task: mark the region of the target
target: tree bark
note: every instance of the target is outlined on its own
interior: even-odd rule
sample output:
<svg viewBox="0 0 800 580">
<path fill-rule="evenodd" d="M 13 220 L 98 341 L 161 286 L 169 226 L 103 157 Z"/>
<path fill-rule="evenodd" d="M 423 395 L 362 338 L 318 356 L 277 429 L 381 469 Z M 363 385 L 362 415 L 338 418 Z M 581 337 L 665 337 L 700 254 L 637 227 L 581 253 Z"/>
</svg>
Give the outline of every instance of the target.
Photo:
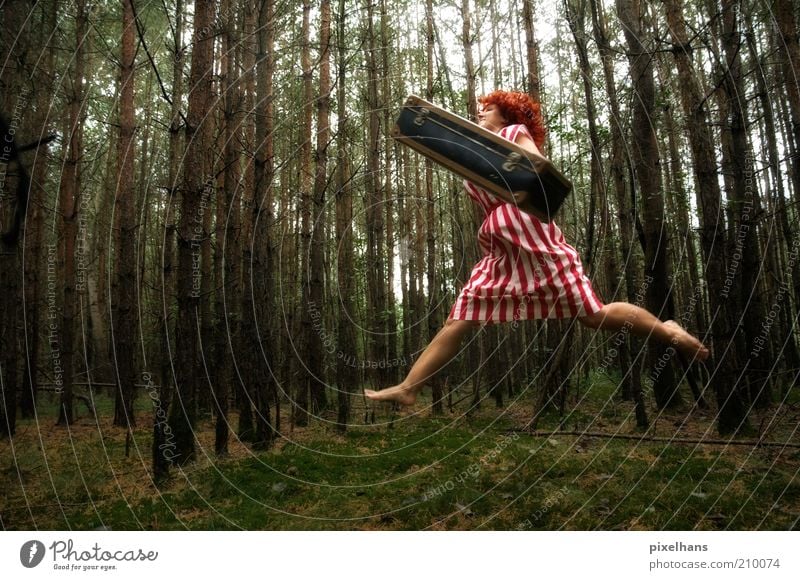
<svg viewBox="0 0 800 580">
<path fill-rule="evenodd" d="M 244 272 L 242 300 L 242 337 L 251 345 L 260 345 L 260 349 L 243 348 L 243 371 L 240 377 L 247 399 L 242 401 L 240 409 L 240 430 L 245 425 L 241 422 L 244 415 L 252 424 L 250 392 L 255 399 L 255 431 L 254 448 L 267 448 L 271 446 L 280 428 L 280 409 L 276 386 L 275 353 L 281 335 L 276 328 L 281 328 L 276 310 L 274 183 L 274 91 L 273 82 L 275 62 L 274 48 L 275 36 L 275 5 L 273 0 L 260 0 L 258 7 L 258 48 L 255 111 L 256 117 L 254 163 L 254 193 L 245 192 L 242 238 Z M 275 405 L 273 422 L 271 403 Z M 255 326 L 254 313 L 260 325 Z"/>
<path fill-rule="evenodd" d="M 341 433 L 345 431 L 350 420 L 351 405 L 350 394 L 353 382 L 353 371 L 359 360 L 354 329 L 357 324 L 354 295 L 353 273 L 354 269 L 352 221 L 353 217 L 350 157 L 350 149 L 346 105 L 347 60 L 346 55 L 346 11 L 345 0 L 339 0 L 337 19 L 337 129 L 336 214 L 337 284 L 340 300 L 340 309 L 337 324 L 337 346 L 336 381 L 338 389 L 338 407 L 336 429 Z"/>
<path fill-rule="evenodd" d="M 116 330 L 112 334 L 114 342 L 116 383 L 114 425 L 133 429 L 136 424 L 133 408 L 135 376 L 134 359 L 136 352 L 135 338 L 136 326 L 136 266 L 135 249 L 137 230 L 137 218 L 135 210 L 136 192 L 134 176 L 135 142 L 134 96 L 135 88 L 135 50 L 134 41 L 135 27 L 131 0 L 124 0 L 123 5 L 121 52 L 121 76 L 119 114 L 120 124 L 117 155 L 119 181 L 116 190 L 115 203 L 118 220 L 118 239 L 116 269 Z"/>
<path fill-rule="evenodd" d="M 186 133 L 186 154 L 184 158 L 181 212 L 179 219 L 176 342 L 177 363 L 174 368 L 180 369 L 180 375 L 175 377 L 175 394 L 170 409 L 169 425 L 174 436 L 174 447 L 170 449 L 171 459 L 182 465 L 195 459 L 194 430 L 196 419 L 196 401 L 199 382 L 197 372 L 201 367 L 197 334 L 200 326 L 202 277 L 201 264 L 201 244 L 206 236 L 204 214 L 208 211 L 210 192 L 213 187 L 213 178 L 207 171 L 205 154 L 210 144 L 208 113 L 210 104 L 213 48 L 213 36 L 208 34 L 215 14 L 216 2 L 212 0 L 195 5 L 193 33 L 193 50 L 190 71 Z"/>
<path fill-rule="evenodd" d="M 253 52 L 242 48 L 248 40 L 248 30 L 244 31 L 244 40 L 237 39 L 234 10 L 230 0 L 224 0 L 221 6 L 223 21 L 221 77 L 223 116 L 223 195 L 217 197 L 217 215 L 215 257 L 220 263 L 221 283 L 217 284 L 215 311 L 216 317 L 216 359 L 218 364 L 213 389 L 216 415 L 215 428 L 215 453 L 219 456 L 227 455 L 229 434 L 229 406 L 232 360 L 239 352 L 239 319 L 236 298 L 240 295 L 239 276 L 240 251 L 238 246 L 240 213 L 239 204 L 241 169 L 239 144 L 242 137 L 242 119 L 238 111 L 242 110 L 242 94 L 235 56 L 237 52 L 249 55 Z M 250 34 L 252 34 L 252 7 L 250 2 L 245 2 L 243 8 L 245 19 L 249 19 Z M 244 69 L 244 75 L 252 75 L 252 67 Z"/>
<path fill-rule="evenodd" d="M 393 183 L 393 167 L 394 143 L 387 139 L 384 148 L 384 157 L 383 172 L 385 187 L 384 197 L 385 201 L 385 255 L 387 275 L 385 280 L 386 304 L 386 323 L 385 328 L 387 347 L 386 382 L 395 385 L 400 380 L 398 375 L 400 370 L 397 346 L 397 324 L 396 301 L 394 290 L 395 273 L 394 269 L 395 223 Z M 380 0 L 382 74 L 383 124 L 384 135 L 390 135 L 394 122 L 394 105 L 396 101 L 392 94 L 392 74 L 390 56 L 392 39 L 390 33 L 386 0 Z"/>
<path fill-rule="evenodd" d="M 528 70 L 527 79 L 527 92 L 533 99 L 537 103 L 541 102 L 541 89 L 538 65 L 538 43 L 535 38 L 533 7 L 533 0 L 522 0 L 523 4 L 523 18 L 525 30 L 527 66 Z"/>
<path fill-rule="evenodd" d="M 748 121 L 744 82 L 742 74 L 741 55 L 743 42 L 740 31 L 739 0 L 722 0 L 722 40 L 727 72 L 722 86 L 731 108 L 722 131 L 730 133 L 732 149 L 731 164 L 727 167 L 723 166 L 723 171 L 732 176 L 732 188 L 728 193 L 728 206 L 733 209 L 734 219 L 732 231 L 735 231 L 731 266 L 735 267 L 733 261 L 741 262 L 734 272 L 732 292 L 738 301 L 738 311 L 742 319 L 742 335 L 736 339 L 737 347 L 744 348 L 739 356 L 746 385 L 748 403 L 763 408 L 770 402 L 771 395 L 767 378 L 771 364 L 768 351 L 756 344 L 762 330 L 762 323 L 766 318 L 764 295 L 760 290 L 764 267 L 761 251 L 758 242 L 758 218 L 761 214 L 760 202 L 754 168 L 754 157 L 747 144 Z"/>
<path fill-rule="evenodd" d="M 779 135 L 775 120 L 775 107 L 765 72 L 769 67 L 770 56 L 761 56 L 762 51 L 758 44 L 756 28 L 752 20 L 752 15 L 747 15 L 748 22 L 747 40 L 751 61 L 759 64 L 754 69 L 763 119 L 763 130 L 762 141 L 766 144 L 768 159 L 764 177 L 764 192 L 775 191 L 774 196 L 767 194 L 765 198 L 769 207 L 769 213 L 767 221 L 769 228 L 764 236 L 764 245 L 772 270 L 772 278 L 778 284 L 767 284 L 770 295 L 770 302 L 779 308 L 779 328 L 790 329 L 796 316 L 796 309 L 786 292 L 791 286 L 788 268 L 791 270 L 783 248 L 789 248 L 792 240 L 792 232 L 789 222 L 786 201 L 786 188 L 780 170 L 780 162 L 777 142 Z M 789 331 L 774 343 L 774 349 L 785 355 L 783 368 L 788 371 L 800 367 L 800 357 L 794 333 Z M 800 276 L 800 265 L 796 259 L 794 274 Z"/>
<path fill-rule="evenodd" d="M 730 304 L 725 286 L 726 272 L 725 223 L 721 208 L 721 192 L 718 181 L 714 142 L 705 98 L 690 58 L 688 37 L 680 0 L 664 0 L 672 42 L 678 49 L 673 52 L 678 72 L 681 91 L 681 100 L 687 125 L 700 213 L 700 239 L 705 265 L 704 275 L 708 285 L 710 304 L 708 335 L 712 337 L 711 345 L 713 370 L 711 374 L 711 382 L 714 389 L 719 409 L 718 429 L 721 434 L 729 434 L 738 430 L 746 418 L 746 411 L 736 385 L 735 354 L 729 344 L 732 337 Z"/>
<path fill-rule="evenodd" d="M 613 69 L 614 65 L 614 53 L 608 38 L 605 14 L 596 0 L 590 0 L 592 15 L 593 34 L 596 41 L 602 62 L 604 82 L 611 112 L 611 152 L 610 169 L 620 242 L 619 246 L 624 278 L 625 292 L 624 299 L 630 302 L 636 301 L 638 261 L 634 255 L 633 234 L 633 212 L 628 191 L 625 184 L 625 146 L 622 127 L 622 115 L 620 109 Z M 639 365 L 634 364 L 632 352 L 637 350 L 638 340 L 628 334 L 623 336 L 619 348 L 619 364 L 621 371 L 621 395 L 624 400 L 641 400 L 641 382 Z M 637 408 L 637 421 L 646 422 L 645 410 Z"/>
<path fill-rule="evenodd" d="M 75 294 L 75 246 L 77 234 L 77 224 L 82 186 L 80 159 L 83 151 L 83 109 L 85 98 L 83 88 L 87 30 L 88 24 L 84 0 L 78 0 L 76 20 L 76 46 L 74 57 L 73 87 L 69 103 L 69 118 L 68 149 L 59 189 L 60 199 L 59 209 L 63 226 L 63 242 L 61 258 L 63 265 L 63 306 L 60 351 L 62 370 L 58 425 L 65 426 L 71 425 L 74 419 L 73 406 L 73 373 Z M 52 350 L 59 350 L 58 346 Z"/>
<path fill-rule="evenodd" d="M 370 377 L 373 387 L 380 388 L 385 386 L 386 373 L 385 369 L 387 356 L 386 325 L 386 285 L 384 257 L 384 191 L 381 183 L 380 142 L 380 115 L 378 69 L 376 55 L 378 51 L 374 26 L 373 2 L 368 1 L 366 15 L 367 53 L 366 57 L 367 75 L 367 115 L 368 119 L 366 196 L 367 264 L 368 326 L 370 331 L 367 341 L 369 346 L 367 350 L 371 369 Z"/>
<path fill-rule="evenodd" d="M 800 81 L 798 81 L 798 63 L 800 63 L 800 47 L 797 23 L 795 16 L 796 4 L 790 0 L 774 0 L 774 18 L 777 23 L 780 40 L 780 52 L 784 53 L 781 61 L 782 73 L 788 98 L 791 123 L 791 138 L 794 144 L 794 154 L 787 163 L 795 194 L 800 196 Z M 795 277 L 795 288 L 800 290 L 800 276 Z M 800 296 L 799 290 L 796 296 Z"/>
<path fill-rule="evenodd" d="M 428 295 L 427 310 L 428 332 L 427 341 L 431 342 L 439 329 L 439 317 L 438 307 L 439 297 L 436 270 L 436 226 L 434 208 L 433 179 L 433 169 L 432 162 L 426 158 L 425 163 L 426 228 L 427 265 L 426 276 Z M 426 48 L 427 58 L 426 93 L 426 99 L 432 102 L 434 77 L 433 71 L 434 57 L 434 34 L 433 5 L 432 0 L 426 0 L 425 11 L 427 38 Z M 438 377 L 432 377 L 428 381 L 432 388 L 432 414 L 437 415 L 443 414 L 441 382 Z"/>
<path fill-rule="evenodd" d="M 648 310 L 660 318 L 671 318 L 673 308 L 669 288 L 668 242 L 664 222 L 664 200 L 660 182 L 659 166 L 660 162 L 655 132 L 655 92 L 652 59 L 646 45 L 653 38 L 650 26 L 646 22 L 639 0 L 616 0 L 617 10 L 629 49 L 628 56 L 634 92 L 632 128 L 635 176 L 640 193 L 643 234 L 643 248 L 645 256 L 646 303 Z M 648 349 L 655 366 L 651 376 L 657 407 L 661 409 L 680 405 L 682 401 L 670 362 L 671 354 L 664 345 L 650 341 Z"/>
<path fill-rule="evenodd" d="M 326 312 L 328 308 L 322 308 L 324 297 L 324 289 L 325 197 L 327 187 L 328 149 L 330 138 L 330 94 L 331 90 L 330 69 L 331 8 L 330 0 L 322 0 L 320 7 L 319 95 L 317 99 L 317 137 L 315 155 L 315 167 L 313 197 L 313 219 L 309 260 L 310 268 L 308 275 L 308 293 L 311 303 L 318 305 L 320 312 Z M 327 400 L 325 389 L 324 353 L 321 332 L 312 328 L 308 362 L 312 411 L 317 414 L 327 409 Z"/>
</svg>

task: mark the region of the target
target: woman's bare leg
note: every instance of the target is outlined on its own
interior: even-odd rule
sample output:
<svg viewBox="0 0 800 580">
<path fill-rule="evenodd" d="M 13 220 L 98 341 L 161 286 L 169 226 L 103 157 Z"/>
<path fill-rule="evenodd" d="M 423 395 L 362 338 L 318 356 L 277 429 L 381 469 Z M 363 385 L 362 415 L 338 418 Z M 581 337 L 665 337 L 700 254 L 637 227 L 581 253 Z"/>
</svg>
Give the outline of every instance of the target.
<svg viewBox="0 0 800 580">
<path fill-rule="evenodd" d="M 672 344 L 691 359 L 696 358 L 701 361 L 707 359 L 710 353 L 708 348 L 674 321 L 663 322 L 648 311 L 638 306 L 624 302 L 616 302 L 605 305 L 598 313 L 579 318 L 581 322 L 589 327 L 612 331 L 621 329 L 626 325 L 630 326 L 631 332 L 639 336 L 647 337 L 651 336 L 667 344 Z"/>
<path fill-rule="evenodd" d="M 378 391 L 366 389 L 365 394 L 367 398 L 379 401 L 395 401 L 403 405 L 412 405 L 416 400 L 417 394 L 423 387 L 426 381 L 434 375 L 457 354 L 463 339 L 476 324 L 468 321 L 448 319 L 443 328 L 439 331 L 414 364 L 405 379 L 398 385 Z"/>
</svg>

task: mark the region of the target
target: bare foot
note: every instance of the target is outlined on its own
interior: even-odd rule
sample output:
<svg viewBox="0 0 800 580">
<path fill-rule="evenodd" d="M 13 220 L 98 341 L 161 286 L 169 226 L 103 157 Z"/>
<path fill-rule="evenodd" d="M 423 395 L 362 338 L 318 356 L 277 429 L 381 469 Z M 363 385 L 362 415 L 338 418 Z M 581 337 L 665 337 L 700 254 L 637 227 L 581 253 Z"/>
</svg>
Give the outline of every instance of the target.
<svg viewBox="0 0 800 580">
<path fill-rule="evenodd" d="M 691 358 L 696 358 L 697 360 L 704 361 L 709 357 L 710 353 L 709 349 L 699 340 L 688 332 L 676 322 L 673 320 L 664 321 L 664 325 L 669 326 L 674 332 L 672 342 L 682 353 Z"/>
<path fill-rule="evenodd" d="M 399 385 L 378 391 L 366 389 L 364 391 L 366 397 L 372 400 L 379 401 L 396 402 L 405 406 L 409 406 L 415 403 L 417 395 L 414 390 Z"/>
</svg>

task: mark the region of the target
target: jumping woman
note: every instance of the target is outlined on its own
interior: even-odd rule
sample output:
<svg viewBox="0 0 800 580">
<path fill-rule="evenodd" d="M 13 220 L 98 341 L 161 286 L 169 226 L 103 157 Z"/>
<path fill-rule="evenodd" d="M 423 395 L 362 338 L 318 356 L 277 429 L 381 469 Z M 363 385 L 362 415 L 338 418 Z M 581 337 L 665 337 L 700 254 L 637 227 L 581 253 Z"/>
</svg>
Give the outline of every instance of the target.
<svg viewBox="0 0 800 580">
<path fill-rule="evenodd" d="M 603 303 L 594 292 L 576 250 L 566 242 L 560 228 L 552 221 L 546 223 L 469 182 L 464 181 L 466 191 L 486 216 L 477 234 L 483 257 L 476 265 L 451 310 L 446 323 L 415 362 L 405 379 L 400 384 L 379 391 L 365 390 L 366 397 L 378 401 L 392 401 L 412 406 L 425 383 L 457 354 L 463 339 L 473 328 L 482 324 L 508 322 L 518 319 L 577 318 L 589 328 L 616 331 L 629 324 L 631 333 L 644 337 L 652 337 L 672 345 L 690 359 L 706 360 L 710 352 L 703 344 L 674 321 L 663 322 L 647 310 L 626 302 Z M 526 93 L 495 91 L 480 98 L 479 125 L 531 152 L 541 155 L 539 148 L 543 145 L 545 133 L 539 106 Z"/>
</svg>

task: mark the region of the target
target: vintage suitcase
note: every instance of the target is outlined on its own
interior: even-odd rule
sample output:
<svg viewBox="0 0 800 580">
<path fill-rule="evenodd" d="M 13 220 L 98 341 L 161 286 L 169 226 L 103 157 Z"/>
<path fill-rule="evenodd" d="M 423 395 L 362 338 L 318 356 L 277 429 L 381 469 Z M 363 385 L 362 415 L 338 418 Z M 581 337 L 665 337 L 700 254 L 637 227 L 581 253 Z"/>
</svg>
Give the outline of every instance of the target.
<svg viewBox="0 0 800 580">
<path fill-rule="evenodd" d="M 449 112 L 412 94 L 406 100 L 392 132 L 394 138 L 507 202 L 518 205 L 520 209 L 549 222 L 556 213 L 571 190 L 573 185 L 546 158 L 529 152 L 519 146 L 472 122 Z"/>
</svg>

